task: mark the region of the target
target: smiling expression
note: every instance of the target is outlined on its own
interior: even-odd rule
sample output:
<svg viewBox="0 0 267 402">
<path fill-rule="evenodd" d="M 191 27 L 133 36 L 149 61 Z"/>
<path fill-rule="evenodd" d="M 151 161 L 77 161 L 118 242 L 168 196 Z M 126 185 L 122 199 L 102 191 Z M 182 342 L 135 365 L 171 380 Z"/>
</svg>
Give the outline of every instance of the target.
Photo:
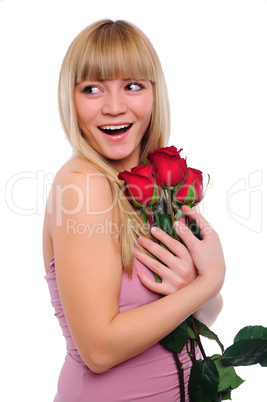
<svg viewBox="0 0 267 402">
<path fill-rule="evenodd" d="M 114 79 L 116 80 L 94 81 L 83 81 L 75 86 L 75 102 L 79 125 L 85 138 L 92 148 L 107 158 L 112 160 L 121 170 L 129 169 L 138 164 L 139 160 L 142 138 L 148 127 L 151 117 L 153 105 L 153 89 L 150 81 L 137 80 L 130 80 Z"/>
</svg>

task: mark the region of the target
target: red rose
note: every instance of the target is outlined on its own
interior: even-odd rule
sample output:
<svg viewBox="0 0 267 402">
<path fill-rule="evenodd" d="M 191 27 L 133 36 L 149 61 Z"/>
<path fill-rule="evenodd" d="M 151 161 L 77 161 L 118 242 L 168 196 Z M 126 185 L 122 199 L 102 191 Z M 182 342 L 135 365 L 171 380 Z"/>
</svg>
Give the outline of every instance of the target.
<svg viewBox="0 0 267 402">
<path fill-rule="evenodd" d="M 176 190 L 174 194 L 174 201 L 175 201 L 181 204 L 191 205 L 195 205 L 200 202 L 203 196 L 203 179 L 202 172 L 196 169 L 188 168 L 188 172 L 187 177 L 183 185 Z"/>
<path fill-rule="evenodd" d="M 125 181 L 127 187 L 124 192 L 126 197 L 137 207 L 152 205 L 160 201 L 162 190 L 162 183 L 160 177 L 154 174 L 154 169 L 152 165 L 144 166 L 146 165 L 141 165 L 135 167 L 130 170 L 132 172 L 126 171 L 119 173 L 118 178 Z"/>
<path fill-rule="evenodd" d="M 165 187 L 176 187 L 184 181 L 187 173 L 187 167 L 185 159 L 180 157 L 181 148 L 178 152 L 176 147 L 172 146 L 168 147 L 157 148 L 154 152 L 149 152 L 147 158 L 148 156 L 149 161 L 153 164 Z"/>
</svg>

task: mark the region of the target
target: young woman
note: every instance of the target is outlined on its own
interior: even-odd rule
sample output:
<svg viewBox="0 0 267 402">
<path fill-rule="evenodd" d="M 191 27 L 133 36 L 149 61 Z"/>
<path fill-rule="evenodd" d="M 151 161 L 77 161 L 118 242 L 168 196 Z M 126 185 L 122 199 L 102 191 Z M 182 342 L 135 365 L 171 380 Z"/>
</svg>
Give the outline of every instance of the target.
<svg viewBox="0 0 267 402">
<path fill-rule="evenodd" d="M 160 345 L 159 341 L 192 314 L 208 325 L 214 322 L 222 307 L 220 292 L 224 280 L 225 266 L 219 238 L 202 216 L 186 207 L 183 212 L 196 221 L 201 230 L 203 239 L 199 242 L 181 220 L 173 225 L 187 248 L 158 229 L 153 231 L 154 237 L 167 245 L 171 252 L 152 241 L 147 229 L 122 192 L 123 183 L 118 178 L 118 173 L 142 163 L 147 164 L 146 153 L 167 144 L 169 129 L 169 111 L 167 89 L 158 56 L 148 39 L 138 28 L 124 21 L 103 20 L 93 24 L 80 33 L 70 46 L 63 61 L 59 83 L 59 108 L 64 129 L 73 149 L 73 155 L 56 175 L 47 203 L 43 237 L 45 269 L 53 306 L 66 339 L 67 355 L 60 374 L 55 402 L 94 402 L 146 400 L 151 401 L 180 401 L 178 372 L 173 355 Z M 185 379 L 187 383 L 191 365 L 186 350 L 179 356 L 184 365 Z M 153 271 L 159 274 L 163 281 L 159 284 L 154 281 Z M 162 264 L 149 256 L 147 251 L 159 258 Z M 159 299 L 159 294 L 167 295 Z"/>
</svg>

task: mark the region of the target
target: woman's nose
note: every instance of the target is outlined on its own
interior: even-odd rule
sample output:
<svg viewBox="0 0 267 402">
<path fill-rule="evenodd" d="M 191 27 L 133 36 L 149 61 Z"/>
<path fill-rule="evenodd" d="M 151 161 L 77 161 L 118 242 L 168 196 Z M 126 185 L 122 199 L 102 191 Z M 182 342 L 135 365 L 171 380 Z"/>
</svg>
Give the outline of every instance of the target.
<svg viewBox="0 0 267 402">
<path fill-rule="evenodd" d="M 127 105 L 124 98 L 123 94 L 122 94 L 116 91 L 110 93 L 105 96 L 105 100 L 102 109 L 103 114 L 117 115 L 126 113 L 127 109 Z"/>
</svg>

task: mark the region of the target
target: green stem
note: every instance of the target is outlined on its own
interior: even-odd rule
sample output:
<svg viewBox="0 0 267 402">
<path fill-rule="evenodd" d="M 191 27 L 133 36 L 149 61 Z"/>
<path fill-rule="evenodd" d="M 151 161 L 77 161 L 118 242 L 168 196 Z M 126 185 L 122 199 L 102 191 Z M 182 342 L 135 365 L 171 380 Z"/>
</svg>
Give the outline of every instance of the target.
<svg viewBox="0 0 267 402">
<path fill-rule="evenodd" d="M 172 224 L 174 224 L 175 220 L 174 212 L 172 202 L 173 190 L 169 189 L 167 189 L 166 188 L 165 193 L 169 207 L 170 211 L 171 221 L 172 219 Z M 174 233 L 175 239 L 178 239 L 178 236 L 175 230 Z"/>
<path fill-rule="evenodd" d="M 150 230 L 153 226 L 153 222 L 152 213 L 152 206 L 147 206 L 146 208 L 146 212 L 148 219 L 149 224 L 150 226 Z"/>
<path fill-rule="evenodd" d="M 179 380 L 180 388 L 181 399 L 180 400 L 181 402 L 185 402 L 185 391 L 184 374 L 184 370 L 183 363 L 181 363 L 179 359 L 178 354 L 174 352 L 175 353 L 173 353 L 176 364 L 178 371 Z"/>
<path fill-rule="evenodd" d="M 189 351 L 189 346 L 187 342 L 186 347 L 188 355 L 189 356 L 192 363 L 193 364 L 194 364 L 196 360 L 195 349 L 195 341 L 194 339 L 190 339 L 190 349 Z"/>
<path fill-rule="evenodd" d="M 193 321 L 192 328 L 194 333 L 196 337 L 196 341 L 200 349 L 201 353 L 203 357 L 203 359 L 206 359 L 206 354 L 203 347 L 200 337 L 198 332 L 197 327 L 194 321 L 193 319 Z"/>
</svg>

